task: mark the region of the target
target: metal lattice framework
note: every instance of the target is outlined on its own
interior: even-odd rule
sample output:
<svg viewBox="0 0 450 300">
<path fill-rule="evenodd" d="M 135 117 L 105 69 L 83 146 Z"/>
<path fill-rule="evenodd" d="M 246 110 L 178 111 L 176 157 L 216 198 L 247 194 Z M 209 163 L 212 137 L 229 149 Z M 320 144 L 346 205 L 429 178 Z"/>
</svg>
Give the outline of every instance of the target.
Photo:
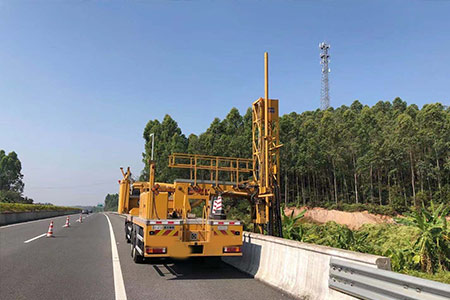
<svg viewBox="0 0 450 300">
<path fill-rule="evenodd" d="M 329 57 L 330 57 L 329 53 L 330 45 L 324 42 L 323 42 L 319 44 L 319 49 L 321 49 L 320 57 L 321 59 L 322 70 L 321 91 L 321 108 L 322 110 L 326 110 L 330 105 L 329 86 L 329 78 L 328 74 L 330 73 L 329 62 Z"/>
<path fill-rule="evenodd" d="M 230 182 L 232 182 L 237 186 L 244 183 L 240 175 L 253 172 L 254 168 L 252 159 L 228 157 L 178 153 L 174 153 L 169 156 L 169 167 L 176 168 L 182 168 L 191 170 L 190 179 L 194 181 L 194 186 L 197 185 L 198 178 L 198 171 L 203 170 L 209 171 L 210 175 L 210 181 L 215 183 L 216 187 L 219 183 L 221 174 L 228 173 Z"/>
<path fill-rule="evenodd" d="M 267 231 L 269 235 L 282 236 L 280 209 L 280 189 L 279 191 L 280 157 L 279 149 L 281 146 L 279 138 L 279 121 L 278 100 L 273 99 L 269 99 L 268 70 L 268 54 L 265 52 L 265 97 L 255 101 L 252 106 L 252 147 L 254 171 L 254 179 L 257 183 L 259 190 L 255 204 L 255 216 L 254 223 L 259 225 L 260 233 L 264 232 L 263 224 L 267 224 Z"/>
</svg>

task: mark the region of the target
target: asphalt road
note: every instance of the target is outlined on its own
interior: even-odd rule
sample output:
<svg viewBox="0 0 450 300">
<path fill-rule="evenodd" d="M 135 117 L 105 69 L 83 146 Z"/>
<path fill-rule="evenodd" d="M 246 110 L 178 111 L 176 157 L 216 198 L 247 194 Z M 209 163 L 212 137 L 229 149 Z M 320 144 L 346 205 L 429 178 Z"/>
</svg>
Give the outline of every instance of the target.
<svg viewBox="0 0 450 300">
<path fill-rule="evenodd" d="M 75 222 L 79 215 L 70 216 L 71 228 L 63 228 L 65 217 L 60 217 L 0 227 L 0 299 L 115 299 L 115 289 L 118 281 L 114 281 L 112 252 L 109 225 L 106 216 L 102 214 L 91 214 L 83 219 L 83 223 Z M 185 300 L 196 299 L 231 299 L 235 300 L 246 299 L 292 299 L 282 293 L 223 263 L 218 266 L 204 261 L 191 259 L 184 261 L 162 260 L 135 264 L 130 257 L 130 245 L 124 241 L 123 217 L 113 214 L 108 214 L 113 228 L 120 264 L 121 271 L 127 299 L 181 299 Z M 54 238 L 42 237 L 25 242 L 46 232 L 50 219 L 54 221 Z"/>
</svg>

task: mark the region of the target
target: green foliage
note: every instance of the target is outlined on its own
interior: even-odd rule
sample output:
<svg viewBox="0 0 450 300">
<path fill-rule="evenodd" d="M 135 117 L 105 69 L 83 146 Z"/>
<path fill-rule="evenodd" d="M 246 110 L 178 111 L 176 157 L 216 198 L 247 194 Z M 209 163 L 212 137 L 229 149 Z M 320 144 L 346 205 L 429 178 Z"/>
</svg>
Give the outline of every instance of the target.
<svg viewBox="0 0 450 300">
<path fill-rule="evenodd" d="M 386 256 L 391 258 L 391 264 L 394 271 L 402 272 L 406 270 L 410 270 L 417 267 L 412 260 L 414 255 L 413 246 L 414 239 L 418 236 L 418 231 L 416 228 L 407 226 L 400 226 L 393 224 L 366 224 L 357 231 L 361 233 L 367 233 L 367 237 L 365 241 L 367 248 L 364 252 L 379 255 Z"/>
<path fill-rule="evenodd" d="M 33 204 L 11 203 L 0 203 L 0 213 L 26 212 L 49 211 L 80 211 L 80 209 L 72 207 L 68 207 L 49 205 Z"/>
<path fill-rule="evenodd" d="M 301 211 L 297 216 L 294 216 L 294 210 L 292 210 L 291 214 L 287 217 L 283 209 L 281 209 L 283 220 L 282 218 L 282 223 L 283 237 L 289 239 L 298 239 L 299 236 L 300 238 L 300 232 L 296 229 L 300 226 L 299 225 L 298 221 L 303 217 L 306 211 L 306 210 Z"/>
<path fill-rule="evenodd" d="M 0 190 L 14 191 L 22 194 L 24 185 L 22 181 L 23 176 L 21 173 L 21 163 L 16 153 L 11 151 L 7 156 L 4 150 L 0 150 Z"/>
<path fill-rule="evenodd" d="M 29 204 L 33 203 L 33 200 L 29 198 L 25 197 L 21 197 L 23 196 L 19 193 L 15 191 L 7 190 L 0 190 L 0 202 L 9 203 L 22 203 Z"/>
<path fill-rule="evenodd" d="M 450 272 L 446 271 L 439 271 L 433 274 L 426 273 L 415 270 L 404 270 L 406 271 L 401 271 L 401 273 L 426 279 L 431 280 L 432 280 L 448 284 L 450 284 Z"/>
<path fill-rule="evenodd" d="M 253 226 L 251 218 L 251 207 L 249 202 L 245 200 L 237 198 L 233 198 L 223 197 L 223 203 L 224 209 L 228 218 L 234 220 L 241 220 L 244 226 L 244 230 L 253 231 Z"/>
<path fill-rule="evenodd" d="M 450 109 L 440 104 L 427 104 L 420 111 L 416 105 L 408 105 L 398 97 L 392 103 L 381 101 L 371 107 L 363 105 L 356 100 L 350 107 L 342 106 L 336 109 L 309 111 L 300 114 L 292 113 L 281 117 L 280 124 L 281 141 L 284 145 L 281 154 L 281 176 L 283 185 L 287 184 L 287 201 L 292 205 L 322 206 L 340 203 L 359 203 L 391 206 L 399 213 L 411 206 L 416 206 L 431 199 L 442 203 L 450 200 L 450 188 L 446 188 L 450 183 Z M 284 185 L 281 190 L 285 191 Z"/>
<path fill-rule="evenodd" d="M 370 250 L 365 242 L 369 233 L 353 231 L 344 226 L 331 221 L 323 225 L 307 224 L 309 223 L 301 224 L 296 227 L 296 232 L 292 234 L 293 237 L 297 236 L 296 240 L 318 244 L 331 247 L 354 251 L 365 252 L 371 251 Z"/>
<path fill-rule="evenodd" d="M 395 218 L 398 223 L 417 228 L 419 230 L 419 234 L 413 246 L 414 248 L 415 254 L 413 258 L 414 263 L 420 264 L 421 270 L 428 273 L 433 273 L 437 270 L 449 270 L 450 266 L 450 232 L 447 223 L 446 217 L 450 209 L 450 206 L 442 204 L 435 206 L 433 202 L 431 202 L 430 210 L 423 206 L 422 208 L 415 211 L 409 216 L 404 218 Z"/>
<path fill-rule="evenodd" d="M 280 139 L 283 146 L 281 153 L 281 189 L 289 205 L 328 206 L 333 205 L 344 208 L 349 204 L 370 205 L 365 208 L 374 213 L 392 215 L 409 211 L 410 207 L 428 203 L 432 200 L 441 203 L 450 203 L 450 109 L 439 103 L 427 104 L 420 109 L 414 104 L 408 106 L 402 99 L 397 98 L 392 101 L 380 101 L 371 107 L 362 104 L 357 100 L 349 106 L 344 106 L 334 109 L 307 111 L 300 114 L 294 112 L 280 117 Z M 157 120 L 149 121 L 144 131 L 145 147 L 144 159 L 145 163 L 142 179 L 148 179 L 148 161 L 151 151 L 151 142 L 150 133 L 155 133 L 155 159 L 157 163 L 156 180 L 170 182 L 177 178 L 189 178 L 189 173 L 185 170 L 170 169 L 167 165 L 167 156 L 174 152 L 184 152 L 202 154 L 250 158 L 251 154 L 252 124 L 250 108 L 243 116 L 233 107 L 223 121 L 216 117 L 205 131 L 199 135 L 191 134 L 187 139 L 175 121 L 167 114 L 162 122 Z M 199 177 L 208 176 L 199 172 Z"/>
<path fill-rule="evenodd" d="M 447 234 L 439 243 L 440 251 L 437 247 L 433 247 L 432 261 L 434 264 L 430 273 L 424 272 L 428 270 L 421 268 L 421 260 L 416 258 L 421 252 L 418 241 L 421 241 L 423 236 L 423 230 L 416 226 L 411 218 L 409 225 L 405 226 L 394 224 L 366 224 L 358 230 L 351 230 L 345 226 L 332 222 L 320 225 L 308 223 L 298 223 L 291 231 L 290 235 L 285 234 L 285 236 L 295 240 L 337 248 L 390 257 L 391 261 L 392 270 L 403 273 L 443 282 L 450 283 L 450 279 L 448 269 L 449 248 L 448 229 Z M 429 214 L 430 220 L 436 224 L 440 224 L 441 217 L 443 213 L 444 209 L 438 210 L 435 206 L 434 212 Z M 287 226 L 291 227 L 292 222 L 289 218 L 285 220 Z M 439 258 L 444 260 L 439 264 Z"/>
<path fill-rule="evenodd" d="M 166 115 L 161 123 L 157 120 L 149 121 L 144 130 L 143 136 L 145 140 L 145 151 L 143 154 L 144 169 L 141 175 L 141 180 L 148 180 L 149 165 L 148 163 L 151 157 L 152 141 L 151 134 L 154 133 L 154 159 L 156 163 L 156 174 L 155 172 L 156 181 L 165 182 L 173 182 L 174 179 L 179 178 L 185 178 L 187 174 L 186 170 L 172 169 L 168 167 L 168 156 L 173 153 L 183 153 L 187 151 L 188 145 L 188 141 L 176 122 L 168 115 Z"/>
<path fill-rule="evenodd" d="M 105 198 L 104 205 L 104 211 L 117 211 L 118 209 L 118 200 L 119 196 L 116 192 L 116 194 L 107 194 Z"/>
<path fill-rule="evenodd" d="M 157 165 L 156 172 L 156 181 L 167 182 L 171 182 L 178 178 L 189 178 L 189 172 L 186 170 L 168 168 L 168 156 L 173 153 L 178 152 L 236 157 L 251 158 L 251 142 L 252 136 L 251 109 L 242 117 L 236 108 L 232 108 L 228 115 L 222 120 L 215 118 L 208 129 L 203 133 L 199 135 L 191 134 L 188 138 L 183 134 L 175 121 L 168 115 L 165 116 L 163 121 L 153 120 L 148 122 L 144 130 L 143 136 L 145 140 L 145 153 L 143 153 L 143 161 L 145 166 L 141 176 L 141 180 L 148 180 L 148 161 L 151 155 L 151 133 L 155 133 L 154 156 Z M 198 172 L 199 178 L 209 179 L 209 173 L 200 171 Z"/>
<path fill-rule="evenodd" d="M 4 150 L 0 150 L 0 202 L 11 203 L 21 203 L 30 204 L 34 202 L 31 198 L 23 197 L 22 194 L 24 188 L 23 177 L 21 173 L 21 168 L 22 168 L 20 160 L 15 152 L 10 152 L 7 156 Z"/>
<path fill-rule="evenodd" d="M 93 207 L 92 211 L 95 213 L 102 212 L 104 211 L 104 205 L 102 204 L 97 204 L 97 206 Z"/>
</svg>

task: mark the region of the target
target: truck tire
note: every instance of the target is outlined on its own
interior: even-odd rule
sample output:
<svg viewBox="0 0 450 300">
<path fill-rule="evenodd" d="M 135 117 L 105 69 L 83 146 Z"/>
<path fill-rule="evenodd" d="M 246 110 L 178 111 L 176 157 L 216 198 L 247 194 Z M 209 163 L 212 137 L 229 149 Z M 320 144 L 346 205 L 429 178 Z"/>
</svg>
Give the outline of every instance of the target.
<svg viewBox="0 0 450 300">
<path fill-rule="evenodd" d="M 131 241 L 131 232 L 128 229 L 129 225 L 128 222 L 125 222 L 125 239 L 127 243 L 130 243 Z M 130 238 L 128 238 L 128 234 L 130 237 Z"/>
<path fill-rule="evenodd" d="M 138 252 L 136 248 L 137 246 L 136 226 L 134 224 L 132 228 L 133 232 L 131 236 L 131 256 L 134 262 L 138 264 L 142 263 L 144 259 L 144 257 Z"/>
<path fill-rule="evenodd" d="M 135 236 L 134 225 L 132 225 L 132 228 L 130 234 L 130 254 L 132 258 L 133 256 L 133 250 L 135 246 Z"/>
<path fill-rule="evenodd" d="M 133 261 L 138 264 L 144 263 L 143 262 L 144 257 L 140 255 L 136 249 L 136 247 L 133 247 L 132 254 Z"/>
</svg>

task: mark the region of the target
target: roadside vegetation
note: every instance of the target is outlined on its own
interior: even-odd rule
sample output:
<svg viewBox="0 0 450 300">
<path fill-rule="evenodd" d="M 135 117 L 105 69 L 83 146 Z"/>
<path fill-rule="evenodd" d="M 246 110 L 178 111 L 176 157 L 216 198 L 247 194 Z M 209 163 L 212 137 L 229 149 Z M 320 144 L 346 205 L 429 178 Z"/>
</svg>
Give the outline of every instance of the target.
<svg viewBox="0 0 450 300">
<path fill-rule="evenodd" d="M 0 213 L 28 212 L 49 211 L 68 211 L 79 210 L 79 209 L 72 207 L 55 206 L 49 203 L 43 204 L 33 204 L 33 199 L 27 197 L 23 195 L 25 183 L 23 181 L 22 166 L 17 154 L 13 151 L 8 154 L 0 148 Z"/>
<path fill-rule="evenodd" d="M 22 195 L 25 185 L 23 181 L 23 174 L 21 174 L 22 166 L 17 154 L 13 151 L 7 154 L 4 150 L 0 149 L 0 202 L 11 203 L 33 203 L 33 199 L 26 197 Z"/>
<path fill-rule="evenodd" d="M 304 211 L 296 216 L 290 215 L 286 216 L 283 210 L 283 234 L 285 238 L 337 248 L 354 251 L 390 257 L 393 271 L 438 281 L 450 283 L 450 229 L 445 218 L 450 210 L 450 206 L 442 204 L 438 205 L 431 203 L 428 208 L 423 207 L 396 219 L 398 224 L 389 224 L 365 225 L 358 230 L 351 230 L 345 226 L 332 222 L 321 225 L 297 222 L 303 217 Z"/>
<path fill-rule="evenodd" d="M 118 205 L 118 195 L 117 193 L 115 194 L 107 194 L 104 201 L 104 205 L 103 210 L 106 211 L 116 211 L 117 213 Z"/>
<path fill-rule="evenodd" d="M 393 215 L 411 211 L 410 207 L 421 207 L 422 203 L 428 206 L 431 200 L 437 203 L 450 203 L 450 108 L 439 103 L 425 105 L 421 108 L 414 104 L 409 105 L 399 97 L 391 101 L 380 101 L 371 107 L 355 101 L 349 106 L 328 109 L 286 114 L 280 117 L 280 141 L 284 145 L 281 151 L 281 191 L 286 205 L 347 209 L 367 209 L 366 205 L 377 213 Z M 144 129 L 145 151 L 143 155 L 144 168 L 140 179 L 148 179 L 148 162 L 151 152 L 151 133 L 155 133 L 156 181 L 171 182 L 177 178 L 189 178 L 189 171 L 168 168 L 168 155 L 174 152 L 181 152 L 247 158 L 251 157 L 252 126 L 250 109 L 243 115 L 234 107 L 223 120 L 216 118 L 202 134 L 185 136 L 175 120 L 167 114 L 162 121 L 150 120 Z M 205 180 L 210 175 L 205 173 Z"/>
<path fill-rule="evenodd" d="M 78 208 L 70 207 L 58 206 L 43 204 L 34 204 L 12 203 L 4 203 L 0 202 L 0 213 L 6 213 L 23 212 L 27 212 L 50 211 L 68 211 L 79 210 Z"/>
</svg>

